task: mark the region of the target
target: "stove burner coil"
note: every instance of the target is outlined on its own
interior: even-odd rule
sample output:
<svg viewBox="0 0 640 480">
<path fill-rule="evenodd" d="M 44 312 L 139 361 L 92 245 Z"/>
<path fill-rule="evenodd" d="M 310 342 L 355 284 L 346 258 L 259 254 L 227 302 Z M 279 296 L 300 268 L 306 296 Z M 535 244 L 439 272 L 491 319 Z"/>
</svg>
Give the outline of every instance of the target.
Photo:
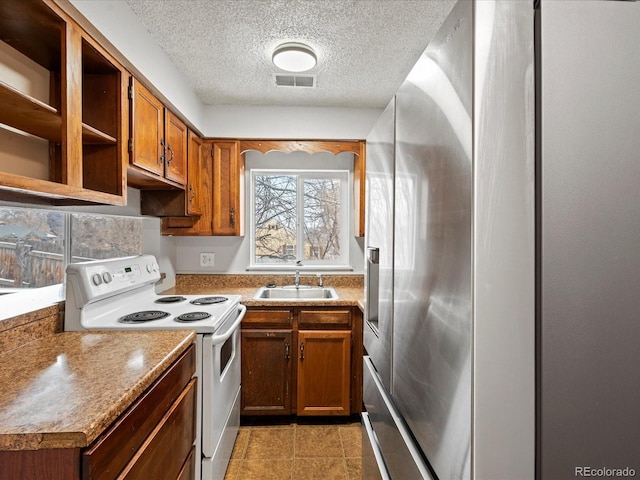
<svg viewBox="0 0 640 480">
<path fill-rule="evenodd" d="M 190 303 L 194 305 L 209 305 L 213 304 L 222 303 L 228 300 L 228 298 L 227 297 L 219 296 L 211 296 L 207 297 L 203 297 L 192 300 Z"/>
<path fill-rule="evenodd" d="M 165 296 L 157 299 L 154 303 L 162 304 L 177 303 L 186 300 L 186 297 L 182 296 Z"/>
<path fill-rule="evenodd" d="M 189 312 L 182 314 L 174 319 L 178 322 L 183 322 L 185 323 L 190 322 L 194 322 L 206 319 L 211 317 L 210 313 L 204 312 Z"/>
<path fill-rule="evenodd" d="M 129 314 L 119 318 L 118 322 L 125 323 L 143 323 L 160 319 L 165 318 L 170 314 L 163 311 L 142 311 Z"/>
</svg>

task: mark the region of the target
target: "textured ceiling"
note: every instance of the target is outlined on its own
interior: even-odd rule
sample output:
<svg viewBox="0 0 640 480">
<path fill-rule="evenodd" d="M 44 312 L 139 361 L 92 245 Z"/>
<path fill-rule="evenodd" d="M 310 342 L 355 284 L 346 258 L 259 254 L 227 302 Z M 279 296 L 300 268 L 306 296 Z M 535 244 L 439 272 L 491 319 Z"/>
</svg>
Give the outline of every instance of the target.
<svg viewBox="0 0 640 480">
<path fill-rule="evenodd" d="M 212 105 L 284 105 L 382 108 L 387 104 L 453 6 L 454 0 L 125 0 L 156 41 L 186 78 L 203 102 Z M 317 75 L 317 88 L 275 87 L 274 73 L 281 73 L 271 62 L 271 53 L 278 44 L 291 41 L 302 42 L 312 47 L 318 55 L 318 66 L 304 74 Z"/>
</svg>

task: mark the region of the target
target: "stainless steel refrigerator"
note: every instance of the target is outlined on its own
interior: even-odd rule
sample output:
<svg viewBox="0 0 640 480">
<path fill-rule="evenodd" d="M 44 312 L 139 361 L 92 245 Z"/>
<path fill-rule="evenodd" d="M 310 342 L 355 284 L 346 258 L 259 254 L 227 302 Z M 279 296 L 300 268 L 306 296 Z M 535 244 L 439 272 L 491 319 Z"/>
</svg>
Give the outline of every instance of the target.
<svg viewBox="0 0 640 480">
<path fill-rule="evenodd" d="M 545 0 L 538 2 L 511 0 L 459 1 L 389 104 L 367 138 L 367 183 L 364 411 L 363 473 L 365 478 L 510 480 L 539 478 L 553 480 L 611 472 L 640 472 L 640 368 L 640 65 L 639 42 L 640 2 Z"/>
</svg>

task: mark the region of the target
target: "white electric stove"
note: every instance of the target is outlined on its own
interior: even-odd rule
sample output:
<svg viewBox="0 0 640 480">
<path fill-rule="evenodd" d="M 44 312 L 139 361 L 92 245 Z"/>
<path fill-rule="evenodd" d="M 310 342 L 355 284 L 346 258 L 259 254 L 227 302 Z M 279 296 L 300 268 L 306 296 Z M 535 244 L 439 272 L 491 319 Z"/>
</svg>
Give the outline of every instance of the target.
<svg viewBox="0 0 640 480">
<path fill-rule="evenodd" d="M 160 280 L 159 266 L 154 256 L 148 255 L 70 264 L 67 269 L 66 299 L 64 329 L 68 331 L 89 330 L 145 330 L 194 329 L 197 334 L 196 344 L 198 388 L 196 457 L 202 460 L 196 466 L 195 479 L 212 480 L 224 477 L 240 422 L 240 325 L 246 309 L 240 302 L 241 295 L 159 295 L 155 293 L 155 283 Z"/>
</svg>

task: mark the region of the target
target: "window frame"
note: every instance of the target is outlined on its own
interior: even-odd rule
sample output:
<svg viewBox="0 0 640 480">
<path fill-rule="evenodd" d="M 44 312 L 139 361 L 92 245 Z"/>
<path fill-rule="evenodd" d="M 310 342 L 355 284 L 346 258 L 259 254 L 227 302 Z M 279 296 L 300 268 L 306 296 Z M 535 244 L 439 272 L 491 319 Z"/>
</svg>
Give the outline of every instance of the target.
<svg viewBox="0 0 640 480">
<path fill-rule="evenodd" d="M 46 286 L 30 288 L 0 288 L 0 296 L 2 308 L 0 315 L 0 321 L 29 313 L 65 301 L 66 295 L 66 268 L 72 258 L 73 219 L 74 215 L 90 215 L 98 217 L 118 217 L 135 219 L 144 222 L 144 218 L 134 215 L 119 215 L 108 213 L 85 211 L 70 211 L 42 208 L 28 208 L 20 206 L 4 205 L 0 204 L 0 208 L 20 210 L 32 210 L 49 211 L 61 214 L 63 218 L 64 249 L 62 254 L 63 272 L 62 282 Z M 140 245 L 141 253 L 144 249 L 144 224 L 140 232 Z"/>
<path fill-rule="evenodd" d="M 249 169 L 250 192 L 249 199 L 249 223 L 248 227 L 250 240 L 249 251 L 249 263 L 248 270 L 331 270 L 352 269 L 349 258 L 349 227 L 351 219 L 351 211 L 349 203 L 350 182 L 351 172 L 347 169 L 338 168 L 324 169 L 303 169 L 281 168 L 260 167 Z M 304 195 L 296 195 L 296 215 L 297 219 L 296 244 L 296 263 L 257 263 L 255 252 L 256 231 L 255 214 L 256 191 L 255 186 L 255 177 L 261 175 L 296 175 L 297 192 L 303 190 L 305 179 L 340 179 L 340 220 L 341 224 L 340 239 L 341 250 L 339 258 L 334 260 L 304 260 L 304 229 L 299 228 L 304 219 Z"/>
</svg>

